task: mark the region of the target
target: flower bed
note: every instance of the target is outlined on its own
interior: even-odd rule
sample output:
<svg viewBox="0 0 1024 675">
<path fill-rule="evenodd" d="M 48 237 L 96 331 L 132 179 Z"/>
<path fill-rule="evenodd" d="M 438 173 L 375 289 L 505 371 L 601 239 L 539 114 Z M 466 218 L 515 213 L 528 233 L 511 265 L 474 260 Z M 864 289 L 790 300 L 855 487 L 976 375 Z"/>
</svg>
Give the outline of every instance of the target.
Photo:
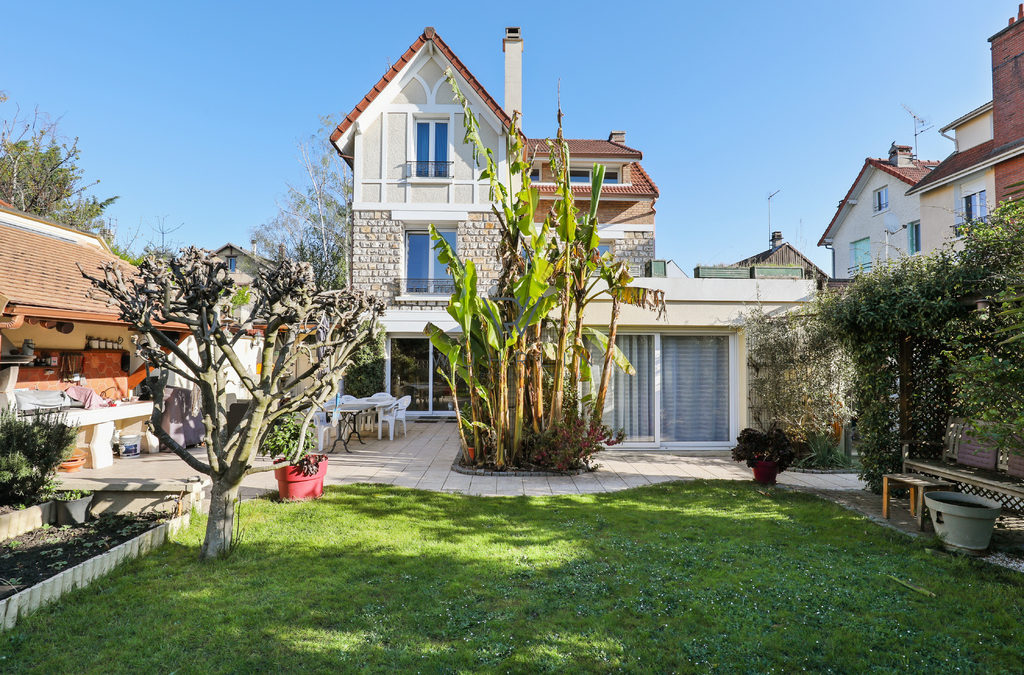
<svg viewBox="0 0 1024 675">
<path fill-rule="evenodd" d="M 107 516 L 78 527 L 42 527 L 4 542 L 0 564 L 0 629 L 11 629 L 19 618 L 56 599 L 71 589 L 84 587 L 94 579 L 106 574 L 122 561 L 144 554 L 164 543 L 168 536 L 189 523 L 189 514 L 162 522 L 157 514 Z"/>
</svg>

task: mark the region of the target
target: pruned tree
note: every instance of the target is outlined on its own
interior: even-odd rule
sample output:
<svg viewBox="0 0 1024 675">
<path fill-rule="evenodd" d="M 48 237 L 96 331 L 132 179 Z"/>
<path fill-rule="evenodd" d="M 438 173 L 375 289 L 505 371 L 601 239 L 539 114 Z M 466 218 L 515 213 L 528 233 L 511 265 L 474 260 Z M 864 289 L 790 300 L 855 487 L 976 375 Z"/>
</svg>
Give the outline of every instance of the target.
<svg viewBox="0 0 1024 675">
<path fill-rule="evenodd" d="M 200 557 L 208 559 L 227 552 L 231 545 L 238 489 L 246 476 L 273 469 L 274 465 L 253 464 L 261 443 L 275 421 L 287 415 L 302 415 L 302 439 L 318 407 L 337 393 L 337 384 L 355 351 L 375 330 L 384 305 L 379 299 L 358 292 L 319 290 L 308 263 L 285 261 L 259 268 L 252 284 L 253 305 L 249 315 L 238 324 L 221 312 L 226 300 L 236 292 L 226 264 L 209 251 L 189 247 L 170 260 L 148 256 L 135 274 L 129 274 L 124 266 L 110 262 L 97 277 L 81 272 L 94 286 L 93 295 L 106 298 L 119 309 L 121 318 L 136 329 L 137 355 L 155 370 L 153 433 L 191 467 L 213 479 L 209 519 Z M 161 429 L 163 389 L 171 372 L 199 387 L 205 433 L 206 461 L 194 456 Z M 228 400 L 225 384 L 232 374 L 250 396 L 247 409 L 238 426 L 228 425 Z M 263 330 L 259 365 L 244 362 L 238 350 L 239 341 L 253 330 Z M 185 330 L 195 339 L 195 353 L 183 348 L 177 334 Z M 294 464 L 308 452 L 302 440 L 286 460 Z"/>
</svg>

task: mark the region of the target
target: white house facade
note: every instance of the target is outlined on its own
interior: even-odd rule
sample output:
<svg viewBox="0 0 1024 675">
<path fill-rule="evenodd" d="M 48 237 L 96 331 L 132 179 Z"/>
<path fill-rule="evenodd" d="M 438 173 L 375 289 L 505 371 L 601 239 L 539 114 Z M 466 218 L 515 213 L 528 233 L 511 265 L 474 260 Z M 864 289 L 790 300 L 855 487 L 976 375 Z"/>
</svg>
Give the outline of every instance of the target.
<svg viewBox="0 0 1024 675">
<path fill-rule="evenodd" d="M 832 250 L 833 268 L 831 277 L 840 279 L 851 278 L 888 259 L 915 254 L 935 248 L 936 242 L 922 240 L 921 206 L 919 196 L 906 194 L 907 190 L 928 174 L 939 163 L 914 159 L 911 147 L 893 143 L 888 158 L 866 158 L 860 171 L 845 197 L 840 201 L 835 215 L 817 244 Z"/>
</svg>

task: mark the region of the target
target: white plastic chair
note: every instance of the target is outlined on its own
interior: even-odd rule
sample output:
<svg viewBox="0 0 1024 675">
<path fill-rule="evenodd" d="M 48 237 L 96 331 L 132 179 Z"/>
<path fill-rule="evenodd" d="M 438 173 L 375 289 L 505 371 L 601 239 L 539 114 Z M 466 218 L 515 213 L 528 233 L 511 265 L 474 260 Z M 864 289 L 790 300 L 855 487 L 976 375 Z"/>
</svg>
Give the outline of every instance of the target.
<svg viewBox="0 0 1024 675">
<path fill-rule="evenodd" d="M 367 416 L 371 423 L 371 425 L 376 424 L 378 433 L 378 440 L 381 440 L 383 424 L 382 418 L 384 411 L 383 404 L 392 403 L 396 400 L 392 395 L 385 392 L 378 392 L 369 397 L 362 399 L 362 401 L 376 404 L 381 407 L 371 409 L 367 412 Z"/>
<path fill-rule="evenodd" d="M 315 425 L 318 438 L 318 452 L 323 454 L 325 445 L 325 439 L 329 437 L 337 421 L 337 417 L 338 413 L 336 411 L 329 420 L 326 412 L 315 412 L 313 421 Z"/>
<path fill-rule="evenodd" d="M 412 398 L 409 394 L 399 399 L 395 404 L 384 411 L 381 417 L 381 424 L 387 422 L 389 426 L 389 440 L 394 440 L 394 432 L 396 422 L 401 421 L 403 429 L 403 436 L 406 436 L 406 412 L 411 403 Z"/>
</svg>

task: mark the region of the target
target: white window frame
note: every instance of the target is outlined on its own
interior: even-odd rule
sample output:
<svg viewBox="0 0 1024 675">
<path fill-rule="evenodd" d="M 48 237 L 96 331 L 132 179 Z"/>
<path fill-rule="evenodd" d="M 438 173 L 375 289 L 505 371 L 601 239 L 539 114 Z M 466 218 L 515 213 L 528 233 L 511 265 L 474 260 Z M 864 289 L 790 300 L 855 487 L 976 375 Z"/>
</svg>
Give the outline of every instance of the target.
<svg viewBox="0 0 1024 675">
<path fill-rule="evenodd" d="M 436 124 L 442 123 L 447 125 L 446 155 L 448 164 L 448 175 L 442 177 L 430 175 L 426 176 L 418 176 L 415 170 L 409 171 L 406 180 L 420 182 L 433 182 L 450 183 L 454 177 L 454 155 L 455 149 L 452 139 L 452 123 L 449 115 L 425 114 L 411 115 L 411 153 L 408 162 L 413 165 L 419 162 L 418 155 L 418 124 L 425 123 L 429 125 L 428 142 L 429 149 L 427 162 L 431 164 L 435 162 L 436 152 Z"/>
<path fill-rule="evenodd" d="M 872 191 L 872 207 L 874 213 L 883 213 L 889 209 L 888 186 L 886 185 Z M 884 196 L 884 203 L 881 201 Z"/>
<path fill-rule="evenodd" d="M 409 259 L 409 234 L 423 234 L 427 236 L 429 244 L 428 248 L 429 254 L 428 275 L 426 279 L 431 281 L 437 279 L 433 275 L 433 269 L 434 253 L 433 242 L 429 237 L 429 228 L 417 225 L 410 225 L 403 228 L 401 255 L 401 266 L 403 283 L 400 294 L 396 300 L 422 299 L 436 297 L 449 297 L 450 293 L 409 293 L 407 289 L 407 283 L 409 271 L 408 267 Z M 442 234 L 447 233 L 454 233 L 456 237 L 456 254 L 458 250 L 458 227 L 454 225 L 443 226 L 435 225 L 437 231 Z"/>
</svg>

